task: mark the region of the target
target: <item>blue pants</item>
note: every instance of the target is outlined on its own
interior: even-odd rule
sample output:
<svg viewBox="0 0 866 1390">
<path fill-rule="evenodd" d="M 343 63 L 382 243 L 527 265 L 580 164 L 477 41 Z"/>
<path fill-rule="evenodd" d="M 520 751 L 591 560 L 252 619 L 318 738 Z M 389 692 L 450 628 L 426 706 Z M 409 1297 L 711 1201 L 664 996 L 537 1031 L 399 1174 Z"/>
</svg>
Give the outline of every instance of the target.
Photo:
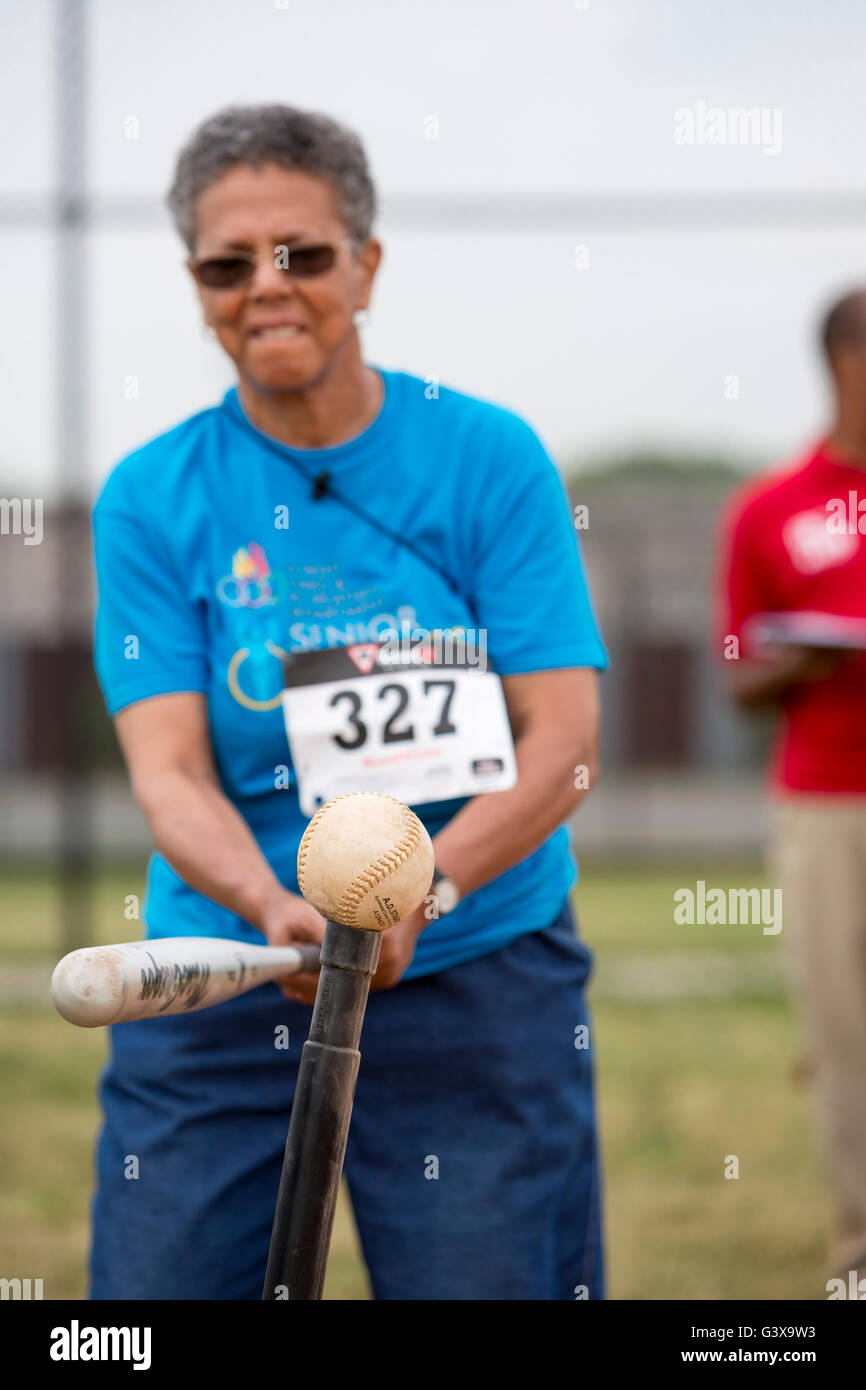
<svg viewBox="0 0 866 1390">
<path fill-rule="evenodd" d="M 588 1020 L 583 993 L 593 962 L 567 908 L 552 926 L 466 964 L 371 995 L 361 1038 L 362 1058 L 344 1170 L 375 1298 L 393 1300 L 556 1300 L 603 1297 L 599 1170 L 594 1112 L 592 1049 L 584 1044 Z M 200 1013 L 114 1026 L 111 1054 L 100 1085 L 105 1121 L 98 1146 L 91 1275 L 92 1299 L 251 1300 L 260 1299 L 294 1083 L 311 1012 L 268 985 Z M 274 1046 L 278 1033 L 289 1026 L 289 1049 Z"/>
</svg>

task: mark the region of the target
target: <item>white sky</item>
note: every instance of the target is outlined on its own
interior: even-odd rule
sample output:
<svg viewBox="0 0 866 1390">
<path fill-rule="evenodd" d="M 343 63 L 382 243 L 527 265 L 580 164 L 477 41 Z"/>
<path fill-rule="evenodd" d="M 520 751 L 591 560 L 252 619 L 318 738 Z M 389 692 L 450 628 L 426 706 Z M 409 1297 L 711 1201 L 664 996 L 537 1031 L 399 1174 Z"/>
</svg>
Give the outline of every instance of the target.
<svg viewBox="0 0 866 1390">
<path fill-rule="evenodd" d="M 866 7 L 857 0 L 726 0 L 590 0 L 586 11 L 570 0 L 286 0 L 91 0 L 89 184 L 96 193 L 162 196 L 178 145 L 199 120 L 227 102 L 281 100 L 327 112 L 350 123 L 364 138 L 381 194 L 532 193 L 863 189 L 866 116 Z M 607 451 L 652 443 L 770 458 L 796 448 L 820 427 L 825 395 L 811 340 L 815 318 L 829 296 L 866 278 L 866 228 L 610 231 L 578 226 L 540 231 L 421 234 L 384 217 L 380 229 L 387 251 L 365 340 L 369 361 L 412 370 L 510 405 L 531 419 L 564 465 Z M 91 242 L 89 387 L 91 484 L 129 448 L 215 399 L 231 380 L 218 348 L 204 340 L 168 221 L 97 231 Z M 61 465 L 54 430 L 53 276 L 62 270 L 51 234 L 0 225 L 0 292 L 5 330 L 0 341 L 0 490 L 50 495 Z M 0 4 L 0 196 L 50 193 L 53 155 L 53 0 L 3 0 Z M 784 146 L 776 158 L 755 147 L 684 147 L 674 142 L 674 111 L 703 101 L 712 106 L 781 108 Z M 125 140 L 122 122 L 131 114 L 140 120 L 140 139 Z M 589 269 L 573 267 L 573 247 L 588 244 Z M 739 376 L 740 398 L 725 399 L 724 378 Z M 139 377 L 140 399 L 125 400 L 124 380 Z M 425 140 L 425 119 L 436 114 L 440 139 Z"/>
</svg>

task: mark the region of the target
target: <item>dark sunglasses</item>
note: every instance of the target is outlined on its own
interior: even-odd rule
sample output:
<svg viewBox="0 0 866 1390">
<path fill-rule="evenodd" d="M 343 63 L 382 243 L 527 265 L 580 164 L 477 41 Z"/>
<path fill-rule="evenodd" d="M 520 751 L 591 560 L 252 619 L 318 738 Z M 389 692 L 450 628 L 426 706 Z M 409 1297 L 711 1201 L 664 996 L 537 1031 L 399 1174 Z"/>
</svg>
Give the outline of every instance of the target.
<svg viewBox="0 0 866 1390">
<path fill-rule="evenodd" d="M 210 257 L 192 261 L 192 269 L 200 284 L 209 289 L 235 289 L 247 284 L 253 277 L 256 265 L 260 258 L 257 254 L 238 251 L 230 255 Z M 307 279 L 327 273 L 335 264 L 339 247 L 351 243 L 354 238 L 347 238 L 339 244 L 319 244 L 307 246 L 276 248 L 274 264 L 292 278 Z"/>
</svg>

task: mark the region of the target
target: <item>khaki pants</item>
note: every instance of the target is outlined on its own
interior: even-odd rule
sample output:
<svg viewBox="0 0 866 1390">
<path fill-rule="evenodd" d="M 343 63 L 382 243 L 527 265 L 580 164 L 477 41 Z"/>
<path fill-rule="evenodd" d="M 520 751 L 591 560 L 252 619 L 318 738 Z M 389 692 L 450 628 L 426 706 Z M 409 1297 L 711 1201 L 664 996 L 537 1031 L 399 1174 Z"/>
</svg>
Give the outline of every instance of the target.
<svg viewBox="0 0 866 1390">
<path fill-rule="evenodd" d="M 839 1207 L 840 1227 L 831 1255 L 832 1273 L 844 1277 L 853 1268 L 866 1277 L 866 797 L 838 797 L 796 794 L 778 800 L 773 811 L 773 871 L 783 894 L 783 938 L 787 940 L 788 963 L 801 1006 L 823 1145 Z"/>
</svg>

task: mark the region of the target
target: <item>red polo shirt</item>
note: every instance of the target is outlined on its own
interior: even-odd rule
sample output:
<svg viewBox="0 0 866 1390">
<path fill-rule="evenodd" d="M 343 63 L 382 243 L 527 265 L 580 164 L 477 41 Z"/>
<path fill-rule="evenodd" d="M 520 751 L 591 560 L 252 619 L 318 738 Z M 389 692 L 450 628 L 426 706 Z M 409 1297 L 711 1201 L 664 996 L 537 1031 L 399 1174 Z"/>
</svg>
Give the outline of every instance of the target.
<svg viewBox="0 0 866 1390">
<path fill-rule="evenodd" d="M 866 457 L 856 465 L 830 453 L 823 443 L 811 455 L 785 471 L 765 476 L 737 490 L 726 511 L 722 530 L 721 641 L 736 635 L 743 658 L 755 654 L 750 646 L 748 618 L 756 613 L 809 612 L 866 620 Z M 782 725 L 772 768 L 773 782 L 782 789 L 819 793 L 866 794 L 866 654 L 858 654 L 827 679 L 801 686 L 784 700 Z"/>
</svg>

